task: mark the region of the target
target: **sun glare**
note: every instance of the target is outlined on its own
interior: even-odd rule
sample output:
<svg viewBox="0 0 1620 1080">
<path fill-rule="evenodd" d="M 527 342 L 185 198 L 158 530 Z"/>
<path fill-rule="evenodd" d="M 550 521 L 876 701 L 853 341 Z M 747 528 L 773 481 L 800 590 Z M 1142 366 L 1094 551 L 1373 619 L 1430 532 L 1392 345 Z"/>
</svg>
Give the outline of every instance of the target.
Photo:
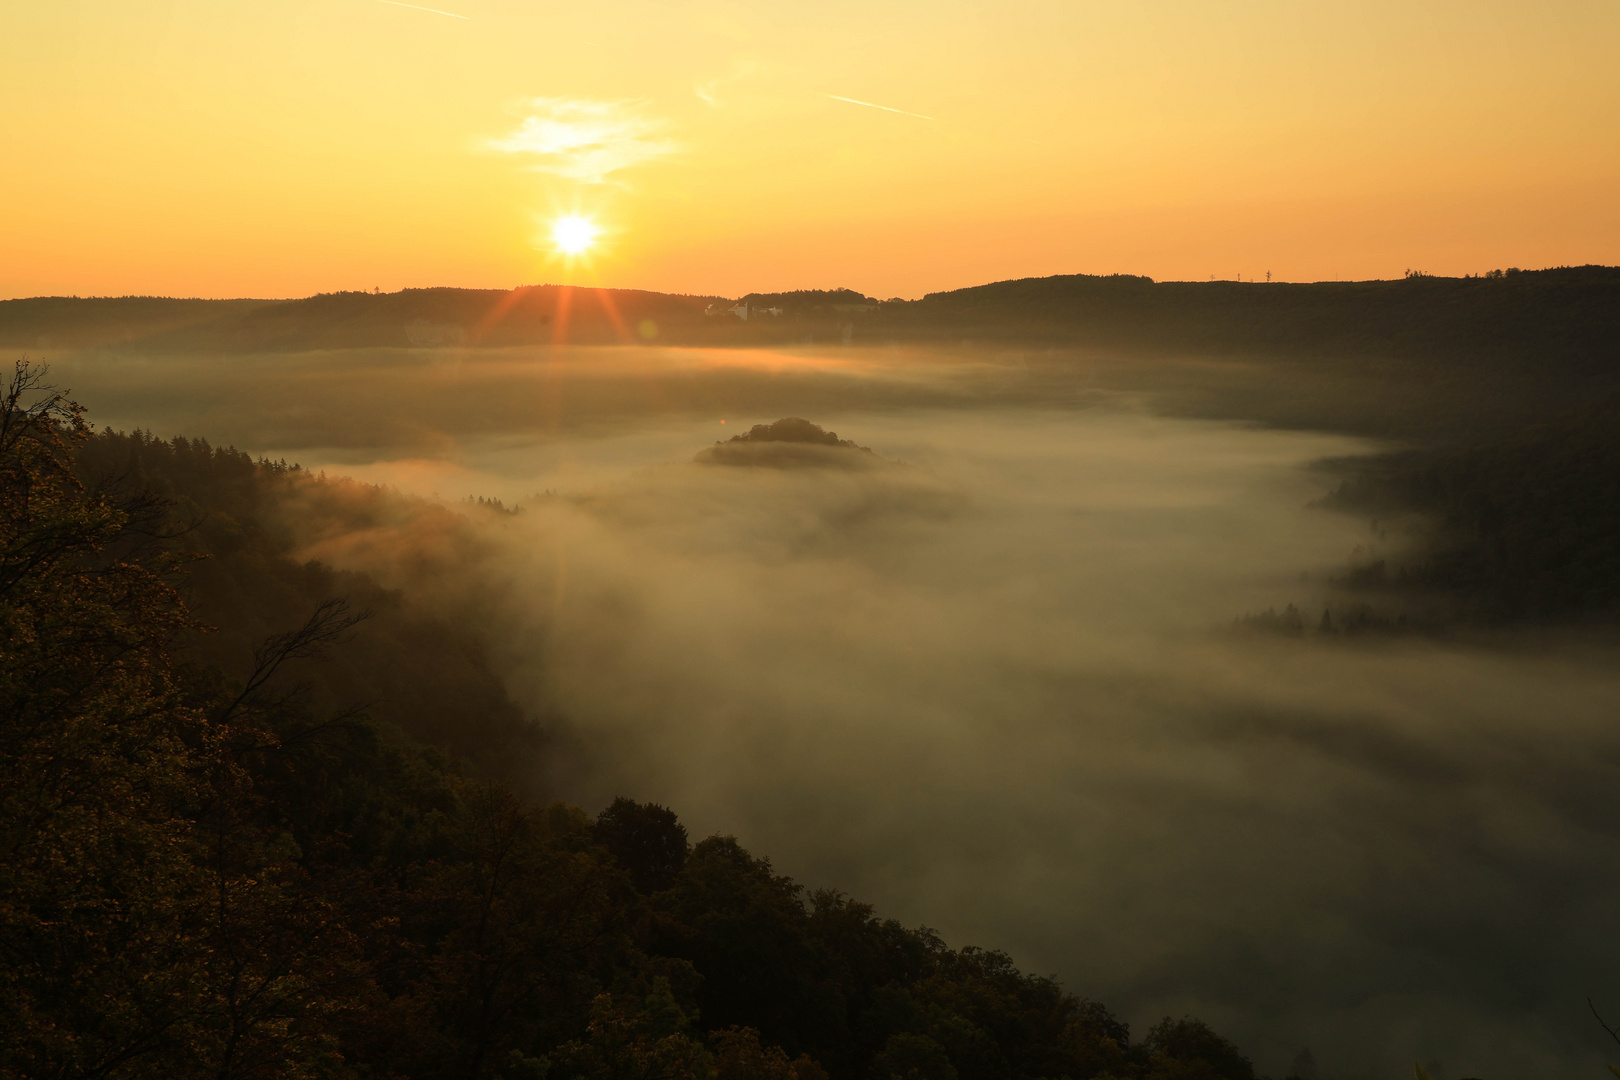
<svg viewBox="0 0 1620 1080">
<path fill-rule="evenodd" d="M 589 219 L 574 215 L 558 218 L 553 224 L 552 231 L 553 242 L 557 249 L 566 255 L 573 256 L 582 254 L 592 247 L 600 231 L 599 227 Z"/>
</svg>

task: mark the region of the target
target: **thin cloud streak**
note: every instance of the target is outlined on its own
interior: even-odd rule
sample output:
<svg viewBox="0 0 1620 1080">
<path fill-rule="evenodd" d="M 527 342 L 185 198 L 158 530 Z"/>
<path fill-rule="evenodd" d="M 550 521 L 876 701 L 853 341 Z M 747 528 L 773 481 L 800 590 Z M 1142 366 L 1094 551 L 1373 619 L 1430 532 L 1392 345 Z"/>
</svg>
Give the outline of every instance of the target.
<svg viewBox="0 0 1620 1080">
<path fill-rule="evenodd" d="M 391 5 L 426 12 L 437 14 L 466 21 L 471 21 L 469 17 L 462 15 L 428 7 L 402 2 L 402 0 L 377 0 L 380 2 Z"/>
<path fill-rule="evenodd" d="M 827 94 L 830 99 L 898 114 L 937 122 L 937 118 L 880 105 L 837 95 Z"/>
</svg>

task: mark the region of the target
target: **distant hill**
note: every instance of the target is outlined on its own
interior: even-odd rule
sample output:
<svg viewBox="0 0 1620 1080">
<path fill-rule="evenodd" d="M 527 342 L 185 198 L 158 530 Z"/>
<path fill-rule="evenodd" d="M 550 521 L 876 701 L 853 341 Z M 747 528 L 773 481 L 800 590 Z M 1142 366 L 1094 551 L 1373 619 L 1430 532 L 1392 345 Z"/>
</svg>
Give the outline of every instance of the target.
<svg viewBox="0 0 1620 1080">
<path fill-rule="evenodd" d="M 0 301 L 0 347 L 271 351 L 368 346 L 518 345 L 556 342 L 722 345 L 1015 342 L 1022 346 L 1091 347 L 1151 353 L 1467 361 L 1555 367 L 1563 373 L 1606 374 L 1620 366 L 1620 267 L 1585 266 L 1457 278 L 1416 276 L 1390 281 L 1312 283 L 1156 282 L 1146 277 L 1071 275 L 1005 281 L 925 296 L 917 301 L 880 301 L 846 289 L 746 295 L 752 317 L 743 321 L 729 310 L 740 302 L 718 297 L 542 285 L 506 291 L 447 288 L 409 289 L 387 294 L 342 292 L 289 301 L 47 297 Z"/>
<path fill-rule="evenodd" d="M 274 305 L 276 301 L 181 299 L 160 297 L 132 296 L 103 298 L 41 297 L 0 301 L 0 347 L 50 349 L 126 345 L 240 317 L 259 308 Z"/>
<path fill-rule="evenodd" d="M 1302 284 L 1245 282 L 1156 282 L 1146 277 L 1071 275 L 1005 281 L 881 305 L 877 319 L 885 333 L 910 339 L 973 336 L 1114 347 L 1225 353 L 1243 351 L 1270 354 L 1438 358 L 1535 356 L 1612 367 L 1620 356 L 1620 267 L 1584 266 L 1456 278 L 1415 275 L 1401 280 Z"/>
<path fill-rule="evenodd" d="M 693 460 L 700 464 L 786 468 L 824 468 L 863 469 L 883 465 L 882 460 L 872 451 L 804 419 L 789 417 L 767 424 L 756 424 L 748 431 L 700 451 Z"/>
<path fill-rule="evenodd" d="M 780 308 L 785 315 L 795 316 L 872 309 L 881 304 L 879 300 L 846 288 L 830 290 L 801 290 L 773 293 L 749 293 L 738 302 L 761 308 Z"/>
<path fill-rule="evenodd" d="M 723 341 L 737 319 L 705 317 L 704 309 L 721 298 L 684 296 L 649 292 L 540 285 L 507 291 L 447 288 L 409 289 L 389 294 L 342 292 L 289 301 L 187 300 L 156 298 L 40 298 L 0 301 L 0 347 L 37 348 L 117 346 L 125 349 L 248 352 L 372 346 L 518 345 L 564 341 L 583 344 Z"/>
</svg>

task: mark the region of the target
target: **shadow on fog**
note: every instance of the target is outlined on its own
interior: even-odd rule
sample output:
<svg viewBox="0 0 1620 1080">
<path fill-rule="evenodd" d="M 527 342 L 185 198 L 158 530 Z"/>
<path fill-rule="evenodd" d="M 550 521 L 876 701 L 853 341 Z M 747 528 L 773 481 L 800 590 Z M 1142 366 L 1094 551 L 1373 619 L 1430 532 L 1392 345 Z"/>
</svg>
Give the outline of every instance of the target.
<svg viewBox="0 0 1620 1080">
<path fill-rule="evenodd" d="M 1277 1073 L 1305 1046 L 1335 1075 L 1381 1075 L 1418 1057 L 1475 1075 L 1553 1076 L 1599 1063 L 1582 999 L 1609 990 L 1618 958 L 1605 927 L 1618 881 L 1611 791 L 1620 757 L 1620 671 L 1600 645 L 1475 648 L 1414 639 L 1341 645 L 1233 633 L 1233 615 L 1288 603 L 1319 611 L 1326 579 L 1366 537 L 1367 523 L 1307 507 L 1328 485 L 1309 463 L 1374 448 L 1353 438 L 1162 417 L 1086 381 L 1004 356 L 946 363 L 917 352 L 833 356 L 589 349 L 553 353 L 358 350 L 241 361 L 86 359 L 59 364 L 58 377 L 115 424 L 202 435 L 399 488 L 384 500 L 346 484 L 306 485 L 284 507 L 311 557 L 364 571 L 484 630 L 515 695 L 571 718 L 554 781 L 561 795 L 595 808 L 621 792 L 675 806 L 696 834 L 731 832 L 804 881 L 835 885 L 958 941 L 998 946 L 1142 1023 L 1187 1011 L 1209 1019 Z M 858 470 L 705 467 L 691 458 L 715 441 L 784 416 L 804 416 L 900 465 Z M 450 513 L 429 497 L 486 494 L 523 502 L 522 514 Z"/>
</svg>

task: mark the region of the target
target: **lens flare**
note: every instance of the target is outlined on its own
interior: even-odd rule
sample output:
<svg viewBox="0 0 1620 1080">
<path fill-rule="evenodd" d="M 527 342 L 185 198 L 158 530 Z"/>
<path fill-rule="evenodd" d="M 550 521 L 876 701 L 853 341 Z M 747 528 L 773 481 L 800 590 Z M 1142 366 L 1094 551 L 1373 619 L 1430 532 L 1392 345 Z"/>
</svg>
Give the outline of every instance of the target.
<svg viewBox="0 0 1620 1080">
<path fill-rule="evenodd" d="M 591 220 L 575 215 L 558 218 L 552 225 L 552 237 L 555 247 L 565 255 L 576 256 L 584 253 L 593 246 L 601 229 Z"/>
</svg>

